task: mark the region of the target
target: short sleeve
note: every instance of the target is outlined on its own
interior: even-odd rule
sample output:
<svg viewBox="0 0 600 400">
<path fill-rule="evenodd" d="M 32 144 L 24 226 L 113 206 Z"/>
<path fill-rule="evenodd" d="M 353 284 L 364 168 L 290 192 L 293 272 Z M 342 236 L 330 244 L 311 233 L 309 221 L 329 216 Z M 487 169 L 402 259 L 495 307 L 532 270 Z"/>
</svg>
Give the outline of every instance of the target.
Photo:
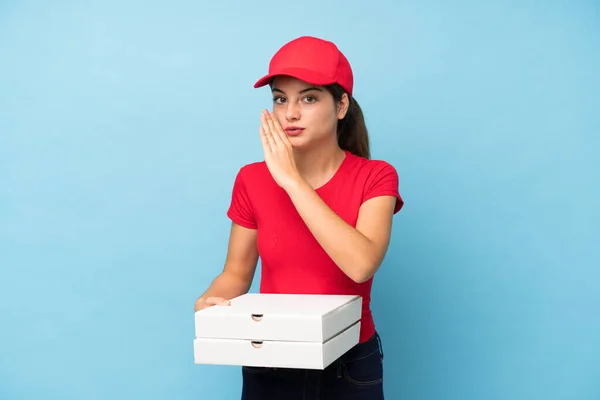
<svg viewBox="0 0 600 400">
<path fill-rule="evenodd" d="M 399 193 L 399 177 L 395 168 L 387 162 L 380 161 L 374 166 L 365 183 L 365 189 L 363 197 L 363 202 L 364 202 L 375 197 L 384 196 L 392 196 L 396 198 L 396 204 L 394 210 L 394 214 L 398 212 L 403 207 L 404 202 Z"/>
<path fill-rule="evenodd" d="M 233 187 L 230 205 L 226 215 L 234 222 L 249 229 L 257 229 L 257 224 L 247 190 L 244 178 L 244 168 L 241 168 L 236 176 Z"/>
</svg>

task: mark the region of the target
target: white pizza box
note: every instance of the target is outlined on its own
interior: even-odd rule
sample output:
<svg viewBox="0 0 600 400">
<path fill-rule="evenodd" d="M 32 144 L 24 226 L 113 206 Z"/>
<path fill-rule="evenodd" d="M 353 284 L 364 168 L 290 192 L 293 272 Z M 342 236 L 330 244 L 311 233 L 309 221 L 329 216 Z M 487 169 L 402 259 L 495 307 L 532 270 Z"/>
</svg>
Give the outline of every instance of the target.
<svg viewBox="0 0 600 400">
<path fill-rule="evenodd" d="M 362 309 L 362 297 L 353 295 L 263 294 L 252 293 L 233 298 L 230 306 L 215 306 L 196 312 L 195 319 L 194 358 L 196 364 L 215 364 L 316 369 L 323 369 L 358 343 L 360 331 L 360 321 Z"/>
<path fill-rule="evenodd" d="M 232 299 L 230 306 L 213 306 L 195 313 L 195 328 L 196 338 L 271 340 L 310 342 L 324 342 L 361 319 L 362 297 L 354 295 L 318 295 L 296 294 L 270 294 L 250 293 Z"/>
</svg>

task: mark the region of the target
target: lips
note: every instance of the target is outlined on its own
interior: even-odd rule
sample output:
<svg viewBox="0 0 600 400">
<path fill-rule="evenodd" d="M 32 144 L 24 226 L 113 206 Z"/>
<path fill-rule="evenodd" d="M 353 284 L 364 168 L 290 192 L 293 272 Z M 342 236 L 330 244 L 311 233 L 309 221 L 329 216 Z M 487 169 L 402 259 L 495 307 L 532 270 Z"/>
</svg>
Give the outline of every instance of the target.
<svg viewBox="0 0 600 400">
<path fill-rule="evenodd" d="M 289 127 L 284 129 L 289 136 L 295 136 L 301 134 L 304 129 L 305 128 L 293 127 Z"/>
</svg>

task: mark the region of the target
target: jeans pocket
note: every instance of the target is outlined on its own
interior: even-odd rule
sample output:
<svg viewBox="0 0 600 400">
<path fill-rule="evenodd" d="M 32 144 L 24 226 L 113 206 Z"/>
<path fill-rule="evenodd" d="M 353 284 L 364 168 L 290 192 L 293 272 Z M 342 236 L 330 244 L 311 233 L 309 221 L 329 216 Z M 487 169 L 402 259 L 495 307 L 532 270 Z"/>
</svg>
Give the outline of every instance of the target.
<svg viewBox="0 0 600 400">
<path fill-rule="evenodd" d="M 342 363 L 342 370 L 344 379 L 350 383 L 356 385 L 361 386 L 381 384 L 383 381 L 383 368 L 381 352 L 377 348 L 370 353 L 358 359 Z"/>
</svg>

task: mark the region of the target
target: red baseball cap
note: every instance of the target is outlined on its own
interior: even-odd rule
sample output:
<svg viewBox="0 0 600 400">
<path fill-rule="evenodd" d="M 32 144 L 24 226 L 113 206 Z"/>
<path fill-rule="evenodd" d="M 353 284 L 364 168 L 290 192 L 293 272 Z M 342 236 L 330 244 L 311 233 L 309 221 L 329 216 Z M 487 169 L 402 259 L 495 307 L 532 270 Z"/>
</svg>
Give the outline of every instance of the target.
<svg viewBox="0 0 600 400">
<path fill-rule="evenodd" d="M 353 75 L 351 67 L 347 59 L 341 52 L 334 43 L 311 36 L 302 36 L 287 43 L 279 49 L 270 61 L 268 74 L 257 81 L 253 87 L 257 88 L 269 84 L 276 75 L 285 75 L 293 77 L 311 84 L 322 86 L 337 83 L 351 95 L 353 88 Z"/>
</svg>

